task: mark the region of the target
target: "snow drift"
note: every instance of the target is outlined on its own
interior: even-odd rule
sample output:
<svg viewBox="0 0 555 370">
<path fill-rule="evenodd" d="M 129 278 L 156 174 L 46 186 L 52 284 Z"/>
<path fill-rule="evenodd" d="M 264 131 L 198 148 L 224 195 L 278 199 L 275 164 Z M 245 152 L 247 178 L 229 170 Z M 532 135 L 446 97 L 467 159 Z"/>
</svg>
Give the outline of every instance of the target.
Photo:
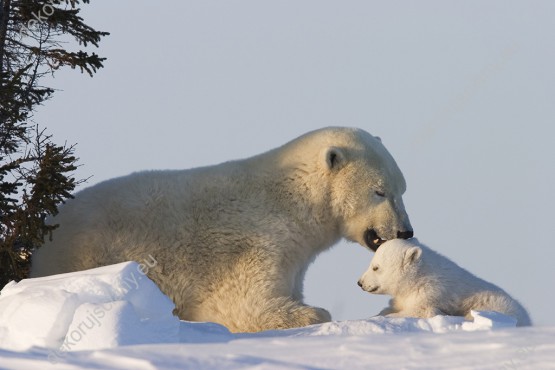
<svg viewBox="0 0 555 370">
<path fill-rule="evenodd" d="M 35 363 L 67 364 L 82 356 L 80 351 L 114 349 L 118 351 L 131 351 L 134 356 L 149 354 L 157 359 L 150 346 L 147 352 L 131 350 L 137 345 L 156 344 L 156 349 L 166 353 L 168 348 L 193 344 L 202 350 L 194 354 L 193 367 L 203 362 L 209 368 L 237 367 L 252 363 L 252 359 L 245 362 L 232 356 L 223 358 L 216 356 L 223 349 L 217 346 L 236 347 L 238 352 L 257 347 L 256 343 L 267 350 L 275 346 L 276 352 L 269 351 L 266 359 L 254 361 L 272 367 L 283 367 L 270 358 L 283 355 L 284 348 L 302 348 L 317 342 L 325 348 L 327 343 L 335 347 L 331 338 L 342 338 L 341 343 L 358 338 L 382 336 L 376 342 L 383 342 L 386 334 L 429 333 L 445 333 L 461 331 L 476 331 L 515 327 L 515 319 L 493 312 L 473 312 L 475 322 L 467 322 L 461 317 L 439 316 L 427 319 L 373 317 L 365 320 L 336 322 L 295 329 L 270 331 L 252 334 L 232 334 L 223 326 L 212 323 L 193 323 L 182 321 L 172 314 L 174 305 L 146 275 L 152 264 L 146 263 L 126 262 L 118 264 L 85 271 L 32 279 L 6 285 L 0 294 L 0 350 L 0 359 L 8 359 L 17 367 L 23 364 Z M 300 359 L 308 356 L 304 350 L 293 351 Z M 81 367 L 90 362 L 90 358 L 76 366 Z M 27 351 L 20 355 L 8 351 Z M 375 353 L 371 346 L 363 350 Z M 189 350 L 185 357 L 191 360 L 191 354 Z M 178 361 L 176 367 L 184 366 L 182 361 Z M 379 353 L 379 357 L 387 357 L 387 353 Z M 172 367 L 162 361 L 164 367 Z M 550 349 L 555 348 L 553 339 Z M 267 347 L 271 343 L 280 345 Z M 160 347 L 161 343 L 170 347 Z M 327 357 L 332 352 L 326 351 Z"/>
<path fill-rule="evenodd" d="M 104 348 L 125 345 L 147 343 L 166 343 L 178 341 L 179 321 L 172 313 L 173 304 L 146 275 L 148 265 L 127 262 L 109 266 L 78 272 L 24 280 L 18 283 L 11 282 L 0 293 L 0 347 L 16 350 L 26 350 L 34 346 L 65 350 L 80 350 Z"/>
</svg>

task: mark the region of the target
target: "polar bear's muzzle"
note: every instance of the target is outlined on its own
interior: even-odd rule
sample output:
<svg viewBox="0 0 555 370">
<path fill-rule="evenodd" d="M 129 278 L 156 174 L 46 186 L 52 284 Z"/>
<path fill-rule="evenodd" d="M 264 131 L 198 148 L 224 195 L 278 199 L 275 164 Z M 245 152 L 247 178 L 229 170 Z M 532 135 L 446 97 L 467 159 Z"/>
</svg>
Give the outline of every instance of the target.
<svg viewBox="0 0 555 370">
<path fill-rule="evenodd" d="M 375 252 L 380 245 L 384 242 L 386 241 L 378 236 L 377 232 L 373 229 L 367 229 L 364 235 L 364 240 L 366 244 L 369 248 Z"/>
<path fill-rule="evenodd" d="M 384 243 L 387 239 L 382 239 L 374 229 L 367 229 L 364 234 L 364 240 L 366 244 L 372 251 L 376 252 L 379 246 Z M 397 231 L 397 238 L 402 239 L 409 239 L 413 237 L 413 230 L 407 231 Z"/>
<path fill-rule="evenodd" d="M 368 286 L 364 284 L 363 278 L 361 278 L 358 282 L 357 284 L 365 291 L 371 293 L 377 293 L 379 286 Z"/>
</svg>

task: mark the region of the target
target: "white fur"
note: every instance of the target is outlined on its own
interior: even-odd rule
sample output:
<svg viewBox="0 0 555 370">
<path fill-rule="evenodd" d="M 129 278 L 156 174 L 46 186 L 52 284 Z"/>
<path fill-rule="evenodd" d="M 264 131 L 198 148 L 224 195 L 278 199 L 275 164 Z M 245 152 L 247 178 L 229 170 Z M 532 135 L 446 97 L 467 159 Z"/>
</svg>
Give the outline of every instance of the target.
<svg viewBox="0 0 555 370">
<path fill-rule="evenodd" d="M 366 291 L 377 294 L 387 294 L 393 297 L 389 306 L 379 314 L 397 317 L 420 317 L 425 318 L 440 315 L 464 316 L 471 320 L 470 310 L 496 311 L 516 318 L 518 326 L 532 325 L 530 319 L 525 309 L 504 291 L 498 287 L 475 276 L 448 259 L 420 243 L 416 239 L 402 240 L 397 239 L 388 241 L 381 245 L 374 256 L 368 269 L 359 280 L 359 284 Z"/>
<path fill-rule="evenodd" d="M 251 158 L 190 170 L 142 172 L 104 182 L 82 191 L 60 209 L 60 213 L 53 221 L 61 225 L 54 233 L 53 239 L 33 255 L 32 277 L 86 269 L 129 260 L 142 261 L 151 254 L 158 263 L 148 274 L 176 304 L 176 312 L 183 320 L 219 322 L 233 331 L 251 331 L 302 326 L 331 320 L 328 311 L 302 304 L 302 284 L 307 267 L 319 253 L 327 249 L 342 237 L 364 244 L 364 231 L 373 227 L 384 240 L 394 238 L 399 230 L 411 230 L 401 197 L 405 189 L 405 181 L 395 162 L 379 140 L 359 129 L 329 128 L 309 133 L 281 147 Z M 375 190 L 386 192 L 386 197 L 375 197 Z"/>
</svg>

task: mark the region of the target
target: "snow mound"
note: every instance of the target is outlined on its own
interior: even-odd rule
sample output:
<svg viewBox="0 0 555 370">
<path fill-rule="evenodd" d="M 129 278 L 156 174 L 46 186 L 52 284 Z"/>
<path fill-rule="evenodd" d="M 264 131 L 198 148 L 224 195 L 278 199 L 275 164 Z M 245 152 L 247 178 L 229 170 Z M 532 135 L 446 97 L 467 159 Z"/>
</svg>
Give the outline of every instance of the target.
<svg viewBox="0 0 555 370">
<path fill-rule="evenodd" d="M 6 285 L 0 293 L 0 347 L 12 350 L 27 350 L 32 347 L 42 347 L 62 351 L 99 349 L 134 344 L 179 342 L 179 321 L 172 313 L 174 305 L 146 275 L 149 265 L 127 262 L 118 264 L 79 272 L 23 280 L 18 283 L 12 282 Z"/>
<path fill-rule="evenodd" d="M 127 262 L 79 272 L 24 280 L 18 283 L 10 282 L 0 293 L 0 348 L 13 351 L 25 351 L 35 347 L 47 349 L 51 362 L 57 362 L 70 351 L 95 350 L 140 344 L 183 343 L 225 343 L 241 339 L 286 337 L 359 336 L 418 332 L 441 333 L 456 331 L 475 331 L 515 327 L 516 321 L 512 318 L 493 312 L 473 312 L 474 322 L 465 321 L 462 317 L 438 316 L 429 319 L 373 317 L 365 320 L 332 322 L 297 329 L 279 330 L 250 334 L 232 334 L 223 326 L 213 323 L 195 323 L 180 321 L 172 313 L 175 306 L 146 275 L 150 265 Z"/>
</svg>

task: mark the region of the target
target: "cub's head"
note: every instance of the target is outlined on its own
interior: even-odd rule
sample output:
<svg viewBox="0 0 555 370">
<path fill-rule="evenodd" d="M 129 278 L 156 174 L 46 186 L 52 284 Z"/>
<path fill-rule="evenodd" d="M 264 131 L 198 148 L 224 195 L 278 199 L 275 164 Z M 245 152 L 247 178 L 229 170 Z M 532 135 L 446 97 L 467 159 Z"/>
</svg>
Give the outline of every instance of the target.
<svg viewBox="0 0 555 370">
<path fill-rule="evenodd" d="M 395 239 L 384 243 L 379 247 L 372 260 L 369 267 L 359 280 L 358 285 L 365 291 L 376 294 L 387 294 L 393 296 L 406 289 L 410 289 L 419 268 L 422 254 L 422 249 L 418 246 L 418 241 L 414 239 L 407 241 L 408 240 Z"/>
<path fill-rule="evenodd" d="M 395 161 L 379 139 L 360 129 L 328 129 L 330 133 L 327 143 L 320 151 L 321 169 L 326 175 L 332 211 L 340 226 L 343 235 L 346 239 L 354 241 L 375 251 L 384 241 L 397 238 L 406 239 L 413 237 L 413 231 L 401 197 L 406 189 L 405 180 Z"/>
</svg>

